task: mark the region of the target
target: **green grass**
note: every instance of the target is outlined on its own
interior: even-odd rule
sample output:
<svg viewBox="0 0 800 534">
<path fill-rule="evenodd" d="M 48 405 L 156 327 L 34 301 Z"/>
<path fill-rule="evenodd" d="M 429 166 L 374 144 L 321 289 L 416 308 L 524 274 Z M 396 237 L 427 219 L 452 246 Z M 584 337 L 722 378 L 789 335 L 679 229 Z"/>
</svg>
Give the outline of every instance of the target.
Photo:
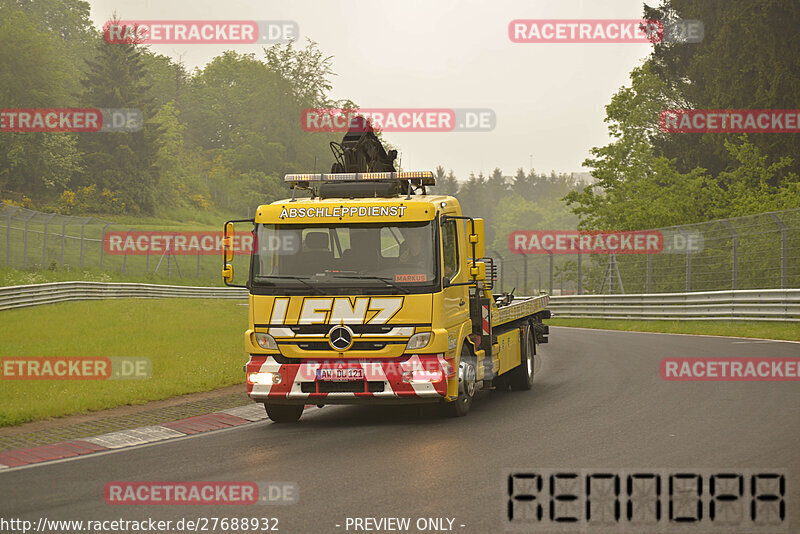
<svg viewBox="0 0 800 534">
<path fill-rule="evenodd" d="M 115 215 L 103 215 L 97 216 L 106 221 L 134 227 L 143 230 L 221 230 L 224 222 L 230 219 L 243 219 L 245 215 L 237 215 L 215 210 L 193 210 L 186 208 L 172 211 L 172 213 L 152 216 Z M 254 212 L 257 206 L 253 206 Z"/>
<path fill-rule="evenodd" d="M 136 380 L 75 381 L 57 380 L 0 380 L 0 426 L 16 425 L 24 422 L 158 400 L 194 392 L 207 391 L 243 382 L 242 366 L 246 360 L 243 345 L 243 333 L 247 327 L 247 307 L 237 300 L 205 299 L 122 299 L 104 301 L 63 303 L 0 312 L 0 356 L 110 356 L 145 357 L 152 361 L 152 378 Z"/>
<path fill-rule="evenodd" d="M 800 326 L 796 323 L 749 321 L 679 321 L 657 320 L 648 321 L 640 320 L 580 319 L 554 318 L 546 321 L 549 325 L 558 326 L 648 332 L 696 334 L 719 336 L 726 336 L 773 339 L 800 341 Z"/>
</svg>

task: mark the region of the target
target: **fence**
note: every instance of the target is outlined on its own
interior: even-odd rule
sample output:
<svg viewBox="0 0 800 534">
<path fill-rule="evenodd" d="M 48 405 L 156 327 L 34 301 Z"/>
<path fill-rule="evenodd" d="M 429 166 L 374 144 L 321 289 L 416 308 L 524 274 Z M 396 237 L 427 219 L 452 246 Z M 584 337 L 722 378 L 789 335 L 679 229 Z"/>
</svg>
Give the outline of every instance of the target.
<svg viewBox="0 0 800 534">
<path fill-rule="evenodd" d="M 488 251 L 497 261 L 499 267 L 498 288 L 509 290 L 515 287 L 518 293 L 536 293 L 547 290 L 551 295 L 571 294 L 658 293 L 753 289 L 800 288 L 800 208 L 688 225 L 659 228 L 668 242 L 680 241 L 693 244 L 681 252 L 674 249 L 657 254 L 516 255 L 508 251 Z"/>
<path fill-rule="evenodd" d="M 220 279 L 221 267 L 221 256 L 204 254 L 180 255 L 165 253 L 139 255 L 107 253 L 103 244 L 103 236 L 111 232 L 133 233 L 137 228 L 110 222 L 93 217 L 76 217 L 36 211 L 0 202 L 0 264 L 19 269 L 39 269 L 62 270 L 96 269 L 123 273 L 135 276 L 153 273 L 169 278 Z M 247 273 L 249 257 L 236 255 L 234 265 L 238 273 Z"/>
<path fill-rule="evenodd" d="M 800 209 L 796 209 L 659 229 L 669 239 L 695 239 L 698 246 L 679 253 L 620 255 L 520 255 L 505 251 L 488 250 L 499 268 L 497 290 L 517 289 L 517 293 L 537 293 L 543 290 L 552 294 L 651 293 L 784 288 L 800 287 Z M 40 212 L 0 203 L 0 264 L 16 268 L 65 269 L 93 268 L 136 275 L 155 273 L 167 277 L 219 279 L 221 263 L 218 255 L 174 255 L 170 254 L 142 255 L 110 255 L 104 251 L 103 236 L 109 232 L 134 232 L 137 228 L 120 225 L 92 217 L 72 217 Z M 234 265 L 238 278 L 249 269 L 247 256 L 236 255 Z"/>
</svg>

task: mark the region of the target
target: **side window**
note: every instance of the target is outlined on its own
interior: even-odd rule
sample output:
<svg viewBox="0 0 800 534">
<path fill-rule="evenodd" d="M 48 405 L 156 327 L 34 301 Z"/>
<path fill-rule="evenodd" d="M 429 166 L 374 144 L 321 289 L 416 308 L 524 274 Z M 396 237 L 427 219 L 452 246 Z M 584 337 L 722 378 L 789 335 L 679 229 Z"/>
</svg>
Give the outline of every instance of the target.
<svg viewBox="0 0 800 534">
<path fill-rule="evenodd" d="M 443 263 L 444 267 L 443 275 L 451 278 L 458 272 L 458 252 L 457 229 L 455 220 L 445 221 L 445 223 L 442 228 Z"/>
</svg>

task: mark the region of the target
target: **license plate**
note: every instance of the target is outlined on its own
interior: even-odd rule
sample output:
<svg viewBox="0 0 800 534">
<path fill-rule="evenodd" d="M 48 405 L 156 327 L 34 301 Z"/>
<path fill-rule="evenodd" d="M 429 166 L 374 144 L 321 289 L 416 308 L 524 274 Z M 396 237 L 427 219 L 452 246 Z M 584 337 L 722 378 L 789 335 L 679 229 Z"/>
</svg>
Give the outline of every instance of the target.
<svg viewBox="0 0 800 534">
<path fill-rule="evenodd" d="M 326 381 L 347 381 L 364 380 L 364 373 L 362 368 L 340 368 L 336 369 L 316 369 L 316 376 L 317 380 Z"/>
</svg>

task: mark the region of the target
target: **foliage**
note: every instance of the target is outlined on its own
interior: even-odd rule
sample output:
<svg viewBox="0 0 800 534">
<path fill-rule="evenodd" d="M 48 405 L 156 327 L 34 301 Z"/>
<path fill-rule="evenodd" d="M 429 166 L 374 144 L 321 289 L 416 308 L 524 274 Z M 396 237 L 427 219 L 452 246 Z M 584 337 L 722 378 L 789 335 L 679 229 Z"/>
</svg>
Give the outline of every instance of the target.
<svg viewBox="0 0 800 534">
<path fill-rule="evenodd" d="M 612 140 L 607 146 L 592 148 L 592 157 L 585 161 L 597 181 L 591 188 L 568 193 L 566 200 L 580 220 L 582 229 L 644 229 L 699 222 L 800 206 L 798 175 L 800 171 L 800 137 L 790 134 L 706 134 L 664 133 L 658 127 L 659 113 L 667 108 L 796 109 L 794 98 L 800 88 L 800 37 L 789 29 L 800 24 L 800 5 L 759 0 L 745 9 L 735 2 L 715 0 L 699 3 L 686 0 L 665 0 L 659 8 L 645 8 L 645 19 L 697 19 L 703 21 L 706 35 L 701 43 L 656 43 L 648 60 L 630 73 L 630 85 L 619 90 L 606 107 L 606 120 Z"/>
<path fill-rule="evenodd" d="M 304 107 L 338 104 L 328 99 L 333 74 L 332 57 L 324 55 L 310 39 L 303 48 L 294 43 L 264 49 L 262 57 L 228 51 L 212 59 L 206 66 L 189 73 L 180 63 L 134 42 L 109 44 L 91 24 L 88 3 L 80 0 L 44 0 L 34 3 L 21 0 L 0 0 L 0 99 L 5 107 L 64 107 L 131 108 L 143 111 L 144 127 L 136 132 L 48 133 L 17 133 L 0 137 L 0 190 L 5 198 L 19 199 L 25 194 L 39 210 L 56 205 L 65 213 L 125 213 L 131 215 L 183 216 L 185 210 L 222 210 L 243 215 L 258 205 L 289 194 L 279 177 L 286 173 L 326 168 L 331 158 L 327 144 L 341 135 L 302 131 L 299 115 Z"/>
<path fill-rule="evenodd" d="M 74 192 L 68 189 L 63 191 L 59 199 L 58 206 L 60 213 L 69 215 L 72 214 L 92 212 L 98 213 L 117 214 L 121 214 L 126 212 L 126 206 L 124 201 L 120 199 L 119 194 L 113 192 L 106 188 L 99 190 L 96 184 L 80 187 Z"/>
</svg>

